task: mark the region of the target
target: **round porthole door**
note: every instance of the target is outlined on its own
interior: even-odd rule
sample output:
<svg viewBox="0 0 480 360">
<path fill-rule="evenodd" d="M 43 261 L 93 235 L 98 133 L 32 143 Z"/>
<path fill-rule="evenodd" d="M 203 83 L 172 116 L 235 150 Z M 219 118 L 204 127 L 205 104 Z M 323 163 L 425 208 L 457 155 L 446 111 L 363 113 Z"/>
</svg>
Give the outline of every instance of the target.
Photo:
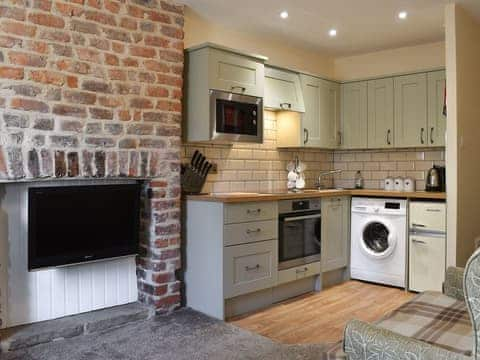
<svg viewBox="0 0 480 360">
<path fill-rule="evenodd" d="M 396 238 L 392 228 L 388 222 L 381 220 L 374 219 L 366 223 L 363 228 L 361 236 L 361 247 L 364 253 L 370 257 L 377 259 L 382 259 L 391 255 L 394 250 L 396 243 Z"/>
</svg>

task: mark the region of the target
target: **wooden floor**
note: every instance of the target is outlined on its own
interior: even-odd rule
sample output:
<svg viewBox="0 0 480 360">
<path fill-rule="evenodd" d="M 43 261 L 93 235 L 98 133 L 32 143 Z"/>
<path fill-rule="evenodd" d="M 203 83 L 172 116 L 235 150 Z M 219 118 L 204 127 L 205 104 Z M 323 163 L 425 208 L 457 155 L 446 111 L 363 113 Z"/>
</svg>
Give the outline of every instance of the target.
<svg viewBox="0 0 480 360">
<path fill-rule="evenodd" d="M 355 281 L 349 281 L 327 289 L 319 293 L 311 293 L 276 305 L 267 309 L 248 315 L 231 319 L 230 322 L 240 327 L 257 333 L 280 342 L 289 344 L 324 343 L 336 342 L 342 339 L 345 324 L 352 319 L 357 319 L 369 322 L 376 321 L 389 312 L 395 309 L 412 298 L 415 295 L 400 289 Z"/>
</svg>

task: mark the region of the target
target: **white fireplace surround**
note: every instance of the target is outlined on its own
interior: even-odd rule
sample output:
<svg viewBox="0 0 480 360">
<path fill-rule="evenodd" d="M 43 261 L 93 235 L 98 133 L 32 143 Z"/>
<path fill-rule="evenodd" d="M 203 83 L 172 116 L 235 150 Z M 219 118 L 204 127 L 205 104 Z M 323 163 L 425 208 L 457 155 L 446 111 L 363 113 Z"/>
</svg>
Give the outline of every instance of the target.
<svg viewBox="0 0 480 360">
<path fill-rule="evenodd" d="M 28 207 L 28 188 L 33 187 L 83 185 L 127 184 L 135 181 L 126 179 L 118 180 L 82 180 L 12 183 L 0 185 L 0 321 L 2 328 L 42 321 L 137 301 L 138 297 L 135 257 L 131 256 L 57 268 L 28 271 L 28 239 L 27 235 Z"/>
</svg>

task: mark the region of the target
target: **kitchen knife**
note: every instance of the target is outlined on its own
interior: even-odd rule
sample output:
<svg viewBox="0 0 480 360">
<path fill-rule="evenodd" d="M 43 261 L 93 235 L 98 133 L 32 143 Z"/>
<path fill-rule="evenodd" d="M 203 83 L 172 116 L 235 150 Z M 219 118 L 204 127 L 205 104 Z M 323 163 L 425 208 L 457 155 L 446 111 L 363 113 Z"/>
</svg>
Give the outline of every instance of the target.
<svg viewBox="0 0 480 360">
<path fill-rule="evenodd" d="M 207 176 L 213 165 L 212 163 L 208 163 L 208 167 L 207 165 L 204 175 L 204 177 L 208 177 Z"/>
<path fill-rule="evenodd" d="M 195 161 L 193 165 L 193 170 L 197 171 L 199 163 L 200 163 L 201 159 L 204 156 L 199 152 L 197 157 L 196 157 Z"/>
<path fill-rule="evenodd" d="M 206 170 L 208 167 L 210 163 L 207 161 L 205 161 L 205 162 L 201 169 L 200 175 L 204 177 L 206 176 Z"/>
<path fill-rule="evenodd" d="M 199 154 L 199 151 L 197 150 L 196 149 L 192 157 L 191 162 L 191 164 L 190 162 L 192 168 L 194 168 L 195 163 Z"/>
<path fill-rule="evenodd" d="M 206 159 L 206 157 L 202 155 L 201 156 L 200 160 L 196 167 L 197 172 L 200 174 L 202 169 L 202 167 Z"/>
</svg>

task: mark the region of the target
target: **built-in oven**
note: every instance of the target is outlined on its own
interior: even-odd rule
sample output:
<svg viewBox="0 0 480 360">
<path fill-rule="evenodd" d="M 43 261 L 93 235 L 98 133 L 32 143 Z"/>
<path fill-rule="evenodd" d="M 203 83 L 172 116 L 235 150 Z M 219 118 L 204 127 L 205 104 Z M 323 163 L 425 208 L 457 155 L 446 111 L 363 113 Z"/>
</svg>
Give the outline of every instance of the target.
<svg viewBox="0 0 480 360">
<path fill-rule="evenodd" d="M 314 262 L 320 261 L 321 249 L 321 204 L 320 199 L 304 199 L 300 200 L 285 200 L 279 202 L 279 269 L 281 270 Z"/>
<path fill-rule="evenodd" d="M 233 142 L 231 141 L 262 143 L 263 139 L 263 99 L 259 97 L 255 97 L 216 90 L 210 90 L 210 120 L 211 140 L 216 141 L 224 141 Z"/>
</svg>

